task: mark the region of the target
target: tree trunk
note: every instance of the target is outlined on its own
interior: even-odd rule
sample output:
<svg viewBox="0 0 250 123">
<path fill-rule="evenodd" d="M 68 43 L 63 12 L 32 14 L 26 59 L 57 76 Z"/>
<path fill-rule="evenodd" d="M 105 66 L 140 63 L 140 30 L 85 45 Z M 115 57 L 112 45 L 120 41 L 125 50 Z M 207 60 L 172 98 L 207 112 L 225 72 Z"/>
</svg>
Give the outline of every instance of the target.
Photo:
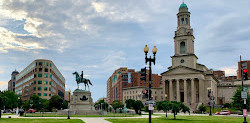
<svg viewBox="0 0 250 123">
<path fill-rule="evenodd" d="M 176 112 L 174 112 L 174 119 L 176 119 Z"/>
<path fill-rule="evenodd" d="M 166 119 L 168 115 L 167 114 L 167 110 L 166 113 Z"/>
</svg>

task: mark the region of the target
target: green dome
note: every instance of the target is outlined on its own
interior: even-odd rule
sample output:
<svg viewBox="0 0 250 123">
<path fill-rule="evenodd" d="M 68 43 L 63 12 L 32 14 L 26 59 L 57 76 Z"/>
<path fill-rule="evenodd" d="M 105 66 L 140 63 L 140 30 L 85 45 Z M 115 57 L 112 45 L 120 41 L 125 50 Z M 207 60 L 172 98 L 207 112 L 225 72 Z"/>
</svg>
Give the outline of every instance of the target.
<svg viewBox="0 0 250 123">
<path fill-rule="evenodd" d="M 180 6 L 180 8 L 178 9 L 184 8 L 188 8 L 186 4 L 183 2 Z"/>
</svg>

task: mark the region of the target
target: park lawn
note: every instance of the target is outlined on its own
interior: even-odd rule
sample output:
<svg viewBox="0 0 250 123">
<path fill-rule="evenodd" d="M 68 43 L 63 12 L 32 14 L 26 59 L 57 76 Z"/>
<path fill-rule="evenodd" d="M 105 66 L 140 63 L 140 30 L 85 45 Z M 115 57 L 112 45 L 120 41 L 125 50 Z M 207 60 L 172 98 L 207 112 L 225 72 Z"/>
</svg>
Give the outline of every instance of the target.
<svg viewBox="0 0 250 123">
<path fill-rule="evenodd" d="M 78 119 L 69 119 L 71 120 L 65 119 L 31 119 L 15 118 L 0 118 L 0 123 L 84 123 L 82 120 Z"/>
<path fill-rule="evenodd" d="M 168 118 L 160 117 L 162 118 L 152 118 L 152 123 L 239 123 L 243 122 L 243 117 L 236 117 L 218 116 L 183 116 L 177 115 L 175 121 L 173 115 L 169 115 Z M 105 119 L 113 123 L 148 123 L 148 118 L 135 118 L 133 119 Z M 247 121 L 250 121 L 250 118 L 248 118 Z"/>
<path fill-rule="evenodd" d="M 116 113 L 109 113 L 106 115 L 70 115 L 70 117 L 135 117 L 140 115 L 131 114 L 117 113 Z M 25 115 L 24 113 L 24 117 L 68 117 L 68 115 L 58 115 L 54 113 L 43 113 L 45 114 L 39 113 L 30 113 Z"/>
</svg>

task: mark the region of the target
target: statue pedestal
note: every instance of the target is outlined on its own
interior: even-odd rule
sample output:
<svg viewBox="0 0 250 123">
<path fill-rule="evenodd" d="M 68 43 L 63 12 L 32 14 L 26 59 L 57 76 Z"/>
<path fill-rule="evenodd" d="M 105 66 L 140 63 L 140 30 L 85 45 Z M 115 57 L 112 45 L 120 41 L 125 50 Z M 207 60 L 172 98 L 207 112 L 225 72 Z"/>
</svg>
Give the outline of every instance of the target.
<svg viewBox="0 0 250 123">
<path fill-rule="evenodd" d="M 91 92 L 89 91 L 77 89 L 73 92 L 73 96 L 70 102 L 70 111 L 76 112 L 73 114 L 82 115 L 87 115 L 91 114 L 92 115 L 97 113 L 94 108 L 94 104 L 91 96 Z"/>
</svg>

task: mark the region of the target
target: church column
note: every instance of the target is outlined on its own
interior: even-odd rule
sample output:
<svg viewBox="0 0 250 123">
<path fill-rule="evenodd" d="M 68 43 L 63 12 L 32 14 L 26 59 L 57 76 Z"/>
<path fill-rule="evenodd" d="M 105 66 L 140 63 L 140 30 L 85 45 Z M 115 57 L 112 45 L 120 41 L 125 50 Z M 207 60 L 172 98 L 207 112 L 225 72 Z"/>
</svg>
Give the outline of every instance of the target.
<svg viewBox="0 0 250 123">
<path fill-rule="evenodd" d="M 199 79 L 199 102 L 202 103 L 203 103 L 203 98 L 205 97 L 204 92 L 204 81 L 201 79 Z"/>
<path fill-rule="evenodd" d="M 195 86 L 194 79 L 195 78 L 191 79 L 191 100 L 192 98 L 191 103 L 195 103 L 196 101 L 195 102 L 196 98 L 195 100 L 196 95 Z"/>
<path fill-rule="evenodd" d="M 188 103 L 187 98 L 187 92 L 188 94 L 187 89 L 187 81 L 188 80 L 184 79 L 184 103 L 188 104 L 186 103 Z"/>
<path fill-rule="evenodd" d="M 170 100 L 168 101 L 173 101 L 173 87 L 172 80 L 170 80 L 169 83 L 169 98 Z"/>
<path fill-rule="evenodd" d="M 180 102 L 180 95 L 179 84 L 179 80 L 180 79 L 176 80 L 176 91 L 177 95 L 176 93 L 177 99 L 176 101 Z"/>
</svg>

